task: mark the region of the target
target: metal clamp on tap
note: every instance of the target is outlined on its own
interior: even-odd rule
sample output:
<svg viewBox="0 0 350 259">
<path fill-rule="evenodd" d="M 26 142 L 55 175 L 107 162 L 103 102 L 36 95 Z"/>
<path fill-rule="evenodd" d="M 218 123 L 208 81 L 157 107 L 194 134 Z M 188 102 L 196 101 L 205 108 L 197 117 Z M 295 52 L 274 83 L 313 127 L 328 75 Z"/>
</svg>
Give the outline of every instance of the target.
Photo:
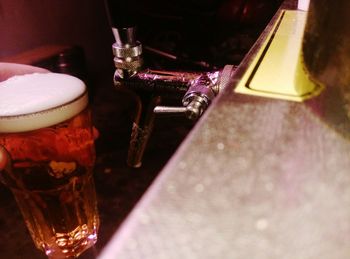
<svg viewBox="0 0 350 259">
<path fill-rule="evenodd" d="M 143 64 L 142 53 L 142 46 L 140 42 L 135 40 L 135 27 L 130 27 L 132 28 L 113 29 L 113 31 L 116 41 L 112 46 L 114 57 L 114 62 L 116 69 L 116 74 L 115 76 L 119 79 L 127 79 L 131 77 L 137 73 L 141 68 Z"/>
<path fill-rule="evenodd" d="M 189 119 L 193 120 L 197 120 L 203 113 L 207 108 L 216 95 L 217 93 L 214 92 L 216 84 L 217 84 L 217 80 L 213 81 L 206 74 L 201 76 L 192 83 L 189 89 L 186 93 L 182 100 L 183 105 L 186 107 L 186 115 Z"/>
</svg>

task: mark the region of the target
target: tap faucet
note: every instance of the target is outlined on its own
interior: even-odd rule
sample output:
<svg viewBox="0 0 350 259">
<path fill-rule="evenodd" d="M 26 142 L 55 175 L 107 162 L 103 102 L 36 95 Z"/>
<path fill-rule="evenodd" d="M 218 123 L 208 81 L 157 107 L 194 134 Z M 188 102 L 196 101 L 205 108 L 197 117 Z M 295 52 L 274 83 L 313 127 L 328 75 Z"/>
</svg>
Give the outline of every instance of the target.
<svg viewBox="0 0 350 259">
<path fill-rule="evenodd" d="M 132 6 L 130 2 L 126 1 L 112 0 L 106 0 L 107 8 L 113 33 L 115 38 L 115 42 L 112 46 L 114 57 L 115 70 L 114 79 L 114 85 L 118 88 L 126 89 L 134 93 L 137 100 L 136 111 L 133 123 L 128 153 L 127 164 L 132 167 L 137 168 L 141 166 L 143 155 L 152 131 L 155 117 L 158 114 L 183 114 L 188 118 L 192 120 L 198 120 L 210 104 L 215 97 L 220 91 L 220 84 L 219 82 L 224 70 L 231 72 L 236 67 L 232 66 L 227 66 L 222 70 L 217 70 L 209 72 L 187 72 L 165 71 L 154 70 L 144 67 L 142 53 L 142 44 L 137 40 L 136 31 L 136 27 L 138 16 L 136 12 L 137 5 Z M 182 100 L 182 106 L 178 107 L 174 107 L 164 104 L 164 101 L 170 99 Z"/>
</svg>

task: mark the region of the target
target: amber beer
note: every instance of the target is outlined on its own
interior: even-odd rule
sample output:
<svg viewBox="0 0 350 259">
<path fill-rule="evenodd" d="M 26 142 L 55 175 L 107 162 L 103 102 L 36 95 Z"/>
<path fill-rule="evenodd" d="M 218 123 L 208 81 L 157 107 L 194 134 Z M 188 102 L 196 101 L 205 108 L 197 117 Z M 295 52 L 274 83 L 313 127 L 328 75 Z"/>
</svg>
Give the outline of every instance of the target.
<svg viewBox="0 0 350 259">
<path fill-rule="evenodd" d="M 94 137 L 86 89 L 84 83 L 78 79 L 67 75 L 51 73 L 26 75 L 10 79 L 0 84 L 0 94 L 7 96 L 7 105 L 0 105 L 0 143 L 10 155 L 12 164 L 11 169 L 1 171 L 1 181 L 11 189 L 24 218 L 25 222 L 37 248 L 41 249 L 51 258 L 76 257 L 96 242 L 99 222 L 94 184 L 92 175 L 95 158 L 94 143 Z M 12 100 L 12 103 L 17 102 L 13 109 L 7 107 L 11 106 L 11 95 L 15 99 L 22 98 L 20 94 L 8 94 L 12 91 L 27 92 L 22 101 Z M 30 101 L 31 97 L 34 101 L 31 106 Z M 29 91 L 28 86 L 33 89 Z M 29 96 L 34 94 L 39 96 Z"/>
</svg>

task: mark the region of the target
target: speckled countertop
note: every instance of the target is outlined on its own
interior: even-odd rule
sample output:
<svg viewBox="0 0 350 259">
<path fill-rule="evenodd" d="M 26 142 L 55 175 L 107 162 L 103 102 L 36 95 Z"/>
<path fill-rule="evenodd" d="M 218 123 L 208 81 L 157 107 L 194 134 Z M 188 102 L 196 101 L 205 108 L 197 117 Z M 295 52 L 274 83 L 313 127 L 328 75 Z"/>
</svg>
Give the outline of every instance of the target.
<svg viewBox="0 0 350 259">
<path fill-rule="evenodd" d="M 227 87 L 188 136 L 109 243 L 99 258 L 104 259 L 113 258 L 134 259 L 143 258 L 161 259 L 194 258 L 276 259 L 285 258 L 349 258 L 350 254 L 350 173 L 350 160 L 349 121 L 344 110 L 336 89 L 328 88 L 319 96 L 308 101 L 300 103 L 241 95 L 233 92 L 234 87 L 259 47 L 260 41 L 255 46 L 232 77 Z M 294 1 L 287 1 L 292 8 Z"/>
</svg>

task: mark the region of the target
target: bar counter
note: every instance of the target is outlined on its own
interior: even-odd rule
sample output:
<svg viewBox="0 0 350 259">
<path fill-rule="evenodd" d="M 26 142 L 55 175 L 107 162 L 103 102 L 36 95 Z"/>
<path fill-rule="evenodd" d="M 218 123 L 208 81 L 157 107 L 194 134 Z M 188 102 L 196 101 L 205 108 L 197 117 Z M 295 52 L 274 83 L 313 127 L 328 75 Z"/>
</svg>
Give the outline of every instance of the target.
<svg viewBox="0 0 350 259">
<path fill-rule="evenodd" d="M 350 252 L 350 173 L 350 147 L 349 136 L 350 122 L 338 99 L 338 94 L 333 88 L 327 88 L 318 96 L 302 103 L 240 94 L 233 92 L 270 31 L 279 14 L 280 10 L 235 72 L 227 79 L 225 88 L 195 126 L 182 118 L 161 119 L 161 123 L 155 122 L 156 129 L 149 143 L 142 168 L 137 170 L 128 168 L 125 161 L 130 133 L 132 102 L 126 101 L 130 96 L 126 93 L 114 94 L 109 81 L 104 82 L 104 91 L 97 91 L 92 104 L 95 124 L 101 134 L 96 144 L 97 154 L 95 178 L 101 222 L 98 241 L 95 247 L 83 254 L 80 258 L 123 259 L 233 258 L 238 259 L 257 258 L 261 259 L 330 258 L 349 258 Z M 2 258 L 46 258 L 43 254 L 35 248 L 11 194 L 5 187 L 0 186 L 0 242 Z M 296 1 L 285 1 L 282 8 L 296 9 Z"/>
<path fill-rule="evenodd" d="M 201 258 L 269 259 L 322 258 L 350 258 L 350 173 L 350 147 L 349 136 L 350 122 L 343 108 L 336 89 L 329 86 L 318 96 L 303 102 L 297 102 L 239 94 L 233 91 L 272 28 L 268 27 L 239 67 L 236 73 L 232 75 L 224 91 L 215 101 L 187 137 L 100 255 L 99 259 L 120 258 L 127 259 L 150 258 L 154 259 Z M 283 8 L 295 8 L 295 1 L 286 1 Z M 276 22 L 278 12 L 270 25 Z"/>
</svg>

